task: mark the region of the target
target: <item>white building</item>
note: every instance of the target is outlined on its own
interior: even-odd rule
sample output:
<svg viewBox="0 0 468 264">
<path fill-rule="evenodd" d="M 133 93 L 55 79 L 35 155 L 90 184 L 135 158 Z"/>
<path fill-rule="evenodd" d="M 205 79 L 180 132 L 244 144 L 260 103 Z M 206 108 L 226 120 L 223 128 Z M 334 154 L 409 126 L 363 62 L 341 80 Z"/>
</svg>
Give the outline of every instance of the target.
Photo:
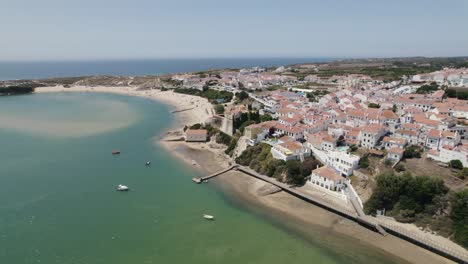
<svg viewBox="0 0 468 264">
<path fill-rule="evenodd" d="M 344 188 L 344 184 L 345 179 L 341 176 L 333 169 L 327 166 L 323 166 L 312 171 L 312 173 L 309 182 L 316 185 L 331 191 L 340 191 Z"/>
<path fill-rule="evenodd" d="M 376 146 L 380 140 L 385 134 L 386 132 L 384 127 L 380 125 L 368 125 L 358 128 L 360 129 L 360 133 L 359 138 L 361 146 L 365 148 L 372 148 Z"/>
<path fill-rule="evenodd" d="M 295 141 L 293 142 L 286 142 L 279 144 L 275 145 L 271 150 L 271 151 L 273 158 L 282 160 L 286 161 L 291 160 L 301 160 L 306 157 L 310 157 L 310 150 L 303 146 L 300 142 Z"/>
<path fill-rule="evenodd" d="M 404 150 L 405 149 L 397 147 L 393 147 L 388 150 L 387 158 L 394 161 L 398 161 L 402 159 L 403 158 Z"/>
<path fill-rule="evenodd" d="M 435 160 L 438 161 L 446 163 L 450 162 L 452 160 L 460 160 L 462 163 L 464 167 L 468 167 L 468 146 L 466 145 L 462 145 L 455 148 L 444 147 L 440 149 L 440 151 L 435 150 L 431 149 L 428 153 L 427 157 Z"/>
<path fill-rule="evenodd" d="M 330 151 L 326 153 L 327 157 L 326 161 L 327 165 L 331 166 L 332 167 L 342 175 L 347 176 L 351 176 L 353 173 L 354 169 L 357 169 L 360 158 L 358 156 L 346 153 L 347 152 L 339 151 Z"/>
</svg>

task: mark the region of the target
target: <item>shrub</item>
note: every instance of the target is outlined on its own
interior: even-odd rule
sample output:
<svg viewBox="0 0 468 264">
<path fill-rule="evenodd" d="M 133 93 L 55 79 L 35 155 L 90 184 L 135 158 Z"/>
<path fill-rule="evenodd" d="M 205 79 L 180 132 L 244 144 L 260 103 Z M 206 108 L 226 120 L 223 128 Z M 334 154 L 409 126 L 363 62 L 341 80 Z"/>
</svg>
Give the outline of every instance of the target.
<svg viewBox="0 0 468 264">
<path fill-rule="evenodd" d="M 378 108 L 376 109 L 380 108 L 380 105 L 375 103 L 369 103 L 368 106 L 370 108 Z"/>
<path fill-rule="evenodd" d="M 432 83 L 424 85 L 418 88 L 416 92 L 418 94 L 426 94 L 431 93 L 439 89 L 439 84 L 438 86 L 436 82 L 432 82 Z"/>
<path fill-rule="evenodd" d="M 249 98 L 249 96 L 247 92 L 243 91 L 240 92 L 236 94 L 236 98 L 241 101 L 245 99 Z"/>
<path fill-rule="evenodd" d="M 223 144 L 228 146 L 231 142 L 233 138 L 227 134 L 223 132 L 220 131 L 217 136 L 216 138 L 216 142 L 220 144 Z"/>
<path fill-rule="evenodd" d="M 454 239 L 466 248 L 468 247 L 468 189 L 466 189 L 456 194 L 453 203 L 452 211 L 450 216 L 453 221 Z"/>
<path fill-rule="evenodd" d="M 461 179 L 464 179 L 468 177 L 468 168 L 464 168 L 457 173 L 457 177 Z"/>
<path fill-rule="evenodd" d="M 366 156 L 362 157 L 359 161 L 359 167 L 364 168 L 364 169 L 369 167 L 369 161 L 368 156 Z"/>
<path fill-rule="evenodd" d="M 388 214 L 402 218 L 413 221 L 415 219 L 408 219 L 413 217 L 412 210 L 416 216 L 424 212 L 436 201 L 438 197 L 444 196 L 448 192 L 448 188 L 444 184 L 443 179 L 425 176 L 414 177 L 407 172 L 400 176 L 390 173 L 385 173 L 376 177 L 377 185 L 368 201 L 365 203 L 365 211 L 368 213 L 375 213 L 376 210 L 385 208 Z"/>
<path fill-rule="evenodd" d="M 420 158 L 421 156 L 421 151 L 422 151 L 420 147 L 415 145 L 413 145 L 408 147 L 404 150 L 403 157 L 407 159 L 416 158 Z"/>
<path fill-rule="evenodd" d="M 391 159 L 387 159 L 384 161 L 384 165 L 388 167 L 392 166 L 393 162 Z"/>
<path fill-rule="evenodd" d="M 463 170 L 463 165 L 461 161 L 459 160 L 451 160 L 449 163 L 452 168 L 461 170 L 462 168 Z"/>
<path fill-rule="evenodd" d="M 214 111 L 215 109 L 216 114 L 224 114 L 225 109 L 223 105 L 222 104 L 218 104 L 214 106 Z"/>
<path fill-rule="evenodd" d="M 394 169 L 398 172 L 401 172 L 406 170 L 405 166 L 402 164 L 400 163 L 396 165 Z"/>
</svg>

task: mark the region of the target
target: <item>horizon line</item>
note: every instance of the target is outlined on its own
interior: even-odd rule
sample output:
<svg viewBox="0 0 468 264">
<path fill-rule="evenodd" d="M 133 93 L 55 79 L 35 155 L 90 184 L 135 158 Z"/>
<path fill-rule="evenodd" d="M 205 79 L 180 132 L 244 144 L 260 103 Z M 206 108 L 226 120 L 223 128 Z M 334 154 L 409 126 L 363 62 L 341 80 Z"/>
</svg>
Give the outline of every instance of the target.
<svg viewBox="0 0 468 264">
<path fill-rule="evenodd" d="M 131 61 L 155 61 L 159 60 L 164 61 L 198 60 L 221 60 L 225 59 L 232 60 L 259 59 L 299 59 L 303 60 L 312 59 L 316 60 L 320 59 L 327 60 L 340 60 L 363 59 L 393 59 L 416 58 L 468 58 L 468 55 L 444 56 L 429 56 L 415 55 L 413 56 L 247 56 L 231 57 L 227 56 L 211 57 L 208 56 L 204 57 L 170 57 L 134 58 L 91 58 L 81 59 L 77 58 L 63 59 L 33 59 L 27 60 L 23 59 L 13 60 L 0 60 L 0 63 L 33 63 L 56 62 L 100 62 Z"/>
</svg>

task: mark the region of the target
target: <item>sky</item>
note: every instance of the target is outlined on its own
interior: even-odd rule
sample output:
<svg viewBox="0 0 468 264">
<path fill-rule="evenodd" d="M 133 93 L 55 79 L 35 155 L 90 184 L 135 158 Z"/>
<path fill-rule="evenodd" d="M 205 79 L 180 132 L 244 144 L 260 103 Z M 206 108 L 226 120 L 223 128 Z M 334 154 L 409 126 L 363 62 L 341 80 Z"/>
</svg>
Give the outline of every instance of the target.
<svg viewBox="0 0 468 264">
<path fill-rule="evenodd" d="M 240 0 L 231 1 L 217 0 L 16 0 L 0 0 L 0 61 L 67 60 L 134 59 L 181 58 L 311 57 L 385 57 L 408 56 L 468 56 L 468 0 L 387 0 Z"/>
</svg>

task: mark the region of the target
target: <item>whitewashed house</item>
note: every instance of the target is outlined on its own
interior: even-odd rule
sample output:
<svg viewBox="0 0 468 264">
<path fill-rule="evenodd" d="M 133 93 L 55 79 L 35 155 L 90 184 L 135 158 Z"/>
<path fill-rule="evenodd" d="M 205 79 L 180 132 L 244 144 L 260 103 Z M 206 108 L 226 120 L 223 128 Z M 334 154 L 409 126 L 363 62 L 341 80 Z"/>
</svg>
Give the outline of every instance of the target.
<svg viewBox="0 0 468 264">
<path fill-rule="evenodd" d="M 301 160 L 306 157 L 310 157 L 310 150 L 302 145 L 300 142 L 295 141 L 293 142 L 287 142 L 275 145 L 271 150 L 271 151 L 273 158 L 282 160 L 286 161 L 291 160 Z"/>
<path fill-rule="evenodd" d="M 332 191 L 340 191 L 344 188 L 344 184 L 345 178 L 344 178 L 338 174 L 335 170 L 327 166 L 323 166 L 314 170 L 313 170 L 309 181 L 310 183 Z"/>
</svg>

